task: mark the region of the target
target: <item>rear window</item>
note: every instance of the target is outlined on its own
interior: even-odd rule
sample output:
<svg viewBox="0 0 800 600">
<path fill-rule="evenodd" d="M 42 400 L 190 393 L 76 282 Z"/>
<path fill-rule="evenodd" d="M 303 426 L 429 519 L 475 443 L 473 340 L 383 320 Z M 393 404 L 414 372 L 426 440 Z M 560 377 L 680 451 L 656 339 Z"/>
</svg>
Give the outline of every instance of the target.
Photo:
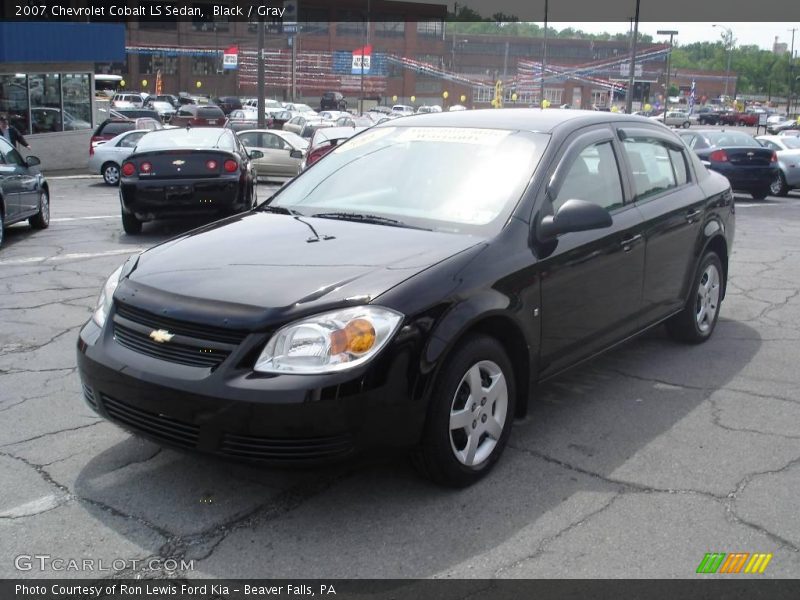
<svg viewBox="0 0 800 600">
<path fill-rule="evenodd" d="M 217 118 L 224 118 L 224 114 L 222 110 L 218 107 L 202 107 L 197 110 L 197 118 L 208 118 L 212 119 Z"/>
<path fill-rule="evenodd" d="M 719 147 L 743 146 L 746 147 L 761 147 L 759 143 L 752 137 L 744 133 L 727 131 L 722 131 L 718 132 L 710 132 L 705 135 L 713 145 Z"/>
<path fill-rule="evenodd" d="M 233 151 L 235 147 L 234 135 L 230 130 L 214 128 L 195 128 L 193 129 L 170 129 L 153 132 L 143 137 L 137 146 L 137 152 L 185 148 L 200 149 L 207 148 L 218 148 Z"/>
<path fill-rule="evenodd" d="M 101 125 L 97 131 L 96 135 L 110 136 L 113 137 L 127 131 L 133 130 L 135 125 L 133 122 L 110 122 Z"/>
</svg>

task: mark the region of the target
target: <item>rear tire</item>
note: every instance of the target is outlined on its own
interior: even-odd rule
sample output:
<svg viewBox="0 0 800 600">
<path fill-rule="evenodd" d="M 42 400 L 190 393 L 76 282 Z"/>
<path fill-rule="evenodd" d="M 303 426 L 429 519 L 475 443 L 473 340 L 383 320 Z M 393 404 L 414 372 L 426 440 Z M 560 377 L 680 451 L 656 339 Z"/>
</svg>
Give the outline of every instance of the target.
<svg viewBox="0 0 800 600">
<path fill-rule="evenodd" d="M 689 128 L 691 124 L 689 121 L 685 121 L 682 125 L 682 126 L 684 129 L 688 129 Z"/>
<path fill-rule="evenodd" d="M 463 340 L 442 368 L 434 387 L 421 446 L 414 455 L 415 465 L 424 476 L 441 485 L 453 487 L 464 487 L 476 482 L 488 473 L 500 457 L 509 437 L 515 411 L 516 389 L 512 365 L 502 345 L 494 338 L 484 335 L 474 335 Z"/>
<path fill-rule="evenodd" d="M 0 248 L 2 248 L 2 246 L 4 238 L 4 221 L 3 208 L 1 204 L 0 206 Z"/>
<path fill-rule="evenodd" d="M 773 195 L 783 197 L 787 196 L 789 189 L 786 183 L 785 177 L 781 171 L 773 182 L 770 187 L 770 193 Z"/>
<path fill-rule="evenodd" d="M 108 185 L 113 186 L 118 186 L 120 181 L 120 168 L 116 163 L 111 162 L 104 164 L 101 170 L 104 182 Z"/>
<path fill-rule="evenodd" d="M 44 229 L 49 227 L 50 217 L 49 195 L 47 190 L 43 189 L 40 190 L 39 205 L 39 212 L 34 216 L 29 218 L 29 223 L 32 228 L 37 229 Z"/>
<path fill-rule="evenodd" d="M 694 344 L 702 343 L 711 337 L 717 323 L 722 296 L 722 292 L 725 288 L 724 273 L 720 259 L 715 252 L 709 251 L 703 257 L 700 263 L 692 285 L 692 291 L 682 311 L 669 319 L 666 323 L 667 330 L 671 337 L 679 341 Z"/>
<path fill-rule="evenodd" d="M 126 234 L 131 235 L 135 235 L 141 233 L 142 227 L 142 222 L 137 219 L 135 215 L 126 213 L 123 210 L 122 215 L 122 220 L 123 228 Z"/>
</svg>

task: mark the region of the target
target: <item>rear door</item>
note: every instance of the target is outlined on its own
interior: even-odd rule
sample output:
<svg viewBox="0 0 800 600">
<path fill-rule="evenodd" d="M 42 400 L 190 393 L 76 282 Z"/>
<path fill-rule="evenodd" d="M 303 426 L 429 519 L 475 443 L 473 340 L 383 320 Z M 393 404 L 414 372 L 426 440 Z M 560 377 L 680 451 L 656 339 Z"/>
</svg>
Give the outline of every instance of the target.
<svg viewBox="0 0 800 600">
<path fill-rule="evenodd" d="M 20 190 L 20 185 L 19 176 L 15 164 L 9 164 L 6 160 L 5 155 L 9 150 L 13 149 L 9 143 L 0 135 L 0 189 L 5 207 L 5 217 L 7 221 L 11 221 L 21 212 L 19 196 Z"/>
<path fill-rule="evenodd" d="M 705 215 L 705 197 L 695 180 L 685 146 L 665 133 L 649 127 L 620 128 L 622 155 L 631 179 L 635 205 L 643 216 L 646 253 L 643 293 L 643 325 L 659 320 L 675 312 L 683 306 L 694 268 Z"/>
<path fill-rule="evenodd" d="M 642 302 L 642 287 L 645 259 L 645 247 L 642 233 L 643 221 L 640 211 L 629 201 L 630 193 L 628 179 L 621 177 L 619 148 L 612 129 L 606 125 L 570 138 L 553 174 L 554 188 L 548 191 L 544 203 L 544 215 L 555 211 L 569 199 L 586 200 L 600 205 L 611 214 L 613 224 L 609 228 L 565 234 L 559 237 L 551 254 L 541 260 L 542 317 L 541 356 L 544 376 L 556 372 L 580 359 L 591 355 L 637 331 Z"/>
<path fill-rule="evenodd" d="M 21 154 L 3 138 L 0 142 L 0 153 L 3 157 L 5 171 L 11 176 L 13 193 L 16 197 L 14 201 L 16 208 L 15 212 L 27 214 L 35 210 L 38 204 L 37 176 L 30 171 Z"/>
</svg>

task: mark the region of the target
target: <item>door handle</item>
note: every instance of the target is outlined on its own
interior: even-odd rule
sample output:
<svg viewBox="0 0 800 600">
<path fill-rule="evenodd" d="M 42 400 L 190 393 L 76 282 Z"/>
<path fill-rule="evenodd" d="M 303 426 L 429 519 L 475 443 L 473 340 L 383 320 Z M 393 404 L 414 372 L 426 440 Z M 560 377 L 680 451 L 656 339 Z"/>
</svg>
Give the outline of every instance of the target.
<svg viewBox="0 0 800 600">
<path fill-rule="evenodd" d="M 623 238 L 620 243 L 621 246 L 625 252 L 629 252 L 634 242 L 635 242 L 643 238 L 641 234 L 636 234 L 631 236 Z"/>
<path fill-rule="evenodd" d="M 702 211 L 698 210 L 692 210 L 688 212 L 687 212 L 685 216 L 686 220 L 691 223 L 694 222 L 695 218 L 699 216 L 700 215 Z"/>
</svg>

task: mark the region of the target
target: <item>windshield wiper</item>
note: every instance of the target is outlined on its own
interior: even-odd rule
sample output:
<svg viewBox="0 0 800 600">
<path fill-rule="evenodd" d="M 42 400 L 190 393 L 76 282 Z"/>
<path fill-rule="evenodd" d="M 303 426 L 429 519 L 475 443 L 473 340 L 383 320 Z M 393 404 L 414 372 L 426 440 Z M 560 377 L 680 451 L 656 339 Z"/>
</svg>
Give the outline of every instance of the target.
<svg viewBox="0 0 800 600">
<path fill-rule="evenodd" d="M 255 210 L 279 214 L 291 215 L 296 217 L 300 216 L 300 217 L 304 216 L 303 214 L 290 208 L 282 206 L 275 206 L 267 204 L 262 204 Z"/>
<path fill-rule="evenodd" d="M 326 212 L 313 214 L 312 217 L 319 218 L 325 218 L 375 224 L 425 230 L 430 231 L 430 229 L 411 225 L 395 219 L 374 215 L 345 212 Z"/>
</svg>

